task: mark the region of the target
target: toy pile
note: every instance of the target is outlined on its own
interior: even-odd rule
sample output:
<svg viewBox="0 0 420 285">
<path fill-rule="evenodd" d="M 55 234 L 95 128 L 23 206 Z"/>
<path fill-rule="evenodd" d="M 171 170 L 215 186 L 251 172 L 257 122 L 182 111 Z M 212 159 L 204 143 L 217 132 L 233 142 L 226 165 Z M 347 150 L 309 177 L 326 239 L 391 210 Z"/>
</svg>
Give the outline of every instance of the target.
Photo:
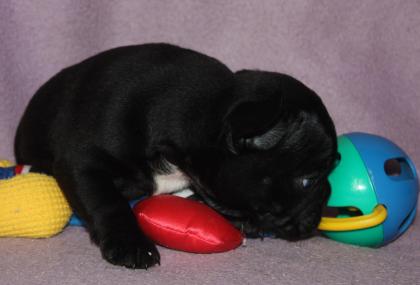
<svg viewBox="0 0 420 285">
<path fill-rule="evenodd" d="M 404 151 L 392 142 L 382 137 L 364 133 L 350 133 L 338 137 L 338 149 L 341 159 L 329 177 L 332 193 L 328 203 L 329 215 L 322 218 L 319 228 L 327 237 L 337 241 L 362 246 L 377 247 L 382 246 L 396 239 L 408 229 L 416 216 L 418 193 L 418 177 L 414 164 Z M 144 233 L 158 244 L 173 249 L 197 253 L 211 253 L 228 251 L 237 247 L 243 243 L 243 236 L 226 219 L 210 208 L 200 202 L 170 195 L 162 195 L 148 198 L 133 204 L 133 210 Z M 15 166 L 6 161 L 0 161 L 0 237 L 46 238 L 58 234 L 69 224 L 83 224 L 74 217 L 64 196 L 53 177 L 38 173 L 31 173 L 29 166 Z"/>
</svg>

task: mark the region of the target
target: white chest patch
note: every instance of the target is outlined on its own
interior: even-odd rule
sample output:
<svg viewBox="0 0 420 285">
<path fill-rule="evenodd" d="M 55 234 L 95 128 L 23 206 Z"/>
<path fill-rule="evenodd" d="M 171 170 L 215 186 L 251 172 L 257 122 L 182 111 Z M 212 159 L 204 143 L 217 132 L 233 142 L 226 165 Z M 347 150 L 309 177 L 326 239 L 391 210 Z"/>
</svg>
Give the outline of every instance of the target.
<svg viewBox="0 0 420 285">
<path fill-rule="evenodd" d="M 154 181 L 156 185 L 155 191 L 153 195 L 167 194 L 175 192 L 189 187 L 190 183 L 188 177 L 184 174 L 174 165 L 170 163 L 170 169 L 171 169 L 170 173 L 166 174 L 160 174 L 154 175 Z"/>
</svg>

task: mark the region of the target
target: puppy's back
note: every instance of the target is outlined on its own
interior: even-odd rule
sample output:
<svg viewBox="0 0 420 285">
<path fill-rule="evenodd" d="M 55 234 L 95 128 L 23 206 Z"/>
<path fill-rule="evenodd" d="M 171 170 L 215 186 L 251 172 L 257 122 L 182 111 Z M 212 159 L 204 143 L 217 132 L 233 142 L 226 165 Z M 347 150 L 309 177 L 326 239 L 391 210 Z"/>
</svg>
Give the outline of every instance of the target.
<svg viewBox="0 0 420 285">
<path fill-rule="evenodd" d="M 76 145 L 91 144 L 112 148 L 110 138 L 119 137 L 118 144 L 124 144 L 123 137 L 133 138 L 131 131 L 155 138 L 164 135 L 166 140 L 172 140 L 173 130 L 185 129 L 191 132 L 209 124 L 202 116 L 203 111 L 214 115 L 214 119 L 219 118 L 221 96 L 227 95 L 231 82 L 232 74 L 227 67 L 215 59 L 194 51 L 167 44 L 146 44 L 116 48 L 100 53 L 79 63 L 62 70 L 39 89 L 30 102 L 18 127 L 15 143 L 16 158 L 19 163 L 35 164 L 40 161 L 50 165 L 56 154 Z M 151 130 L 159 130 L 160 134 L 150 134 Z"/>
</svg>

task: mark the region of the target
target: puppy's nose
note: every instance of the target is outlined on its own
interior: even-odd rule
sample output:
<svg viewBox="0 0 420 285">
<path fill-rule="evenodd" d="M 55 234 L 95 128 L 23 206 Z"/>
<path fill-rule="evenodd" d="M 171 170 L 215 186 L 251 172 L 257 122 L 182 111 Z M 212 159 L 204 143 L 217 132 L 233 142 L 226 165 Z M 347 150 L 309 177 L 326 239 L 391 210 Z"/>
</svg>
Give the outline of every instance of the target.
<svg viewBox="0 0 420 285">
<path fill-rule="evenodd" d="M 314 215 L 300 222 L 298 226 L 298 230 L 301 238 L 307 238 L 316 235 L 317 231 L 317 228 L 320 221 L 320 218 Z"/>
</svg>

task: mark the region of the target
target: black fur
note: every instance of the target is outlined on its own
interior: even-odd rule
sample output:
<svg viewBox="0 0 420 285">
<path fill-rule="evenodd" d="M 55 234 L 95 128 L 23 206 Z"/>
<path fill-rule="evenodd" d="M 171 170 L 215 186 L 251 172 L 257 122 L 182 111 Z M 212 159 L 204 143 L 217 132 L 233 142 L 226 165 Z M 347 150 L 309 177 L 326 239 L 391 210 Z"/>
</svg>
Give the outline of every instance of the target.
<svg viewBox="0 0 420 285">
<path fill-rule="evenodd" d="M 234 73 L 217 60 L 196 52 L 166 44 L 148 44 L 118 48 L 104 52 L 63 70 L 42 86 L 32 99 L 21 121 L 16 135 L 15 150 L 18 163 L 33 165 L 34 170 L 54 175 L 74 210 L 85 220 L 92 240 L 100 246 L 103 257 L 111 263 L 134 268 L 146 268 L 160 262 L 159 254 L 154 244 L 143 235 L 126 200 L 143 195 L 151 195 L 155 189 L 153 174 L 165 172 L 166 161 L 174 164 L 191 179 L 193 189 L 210 205 L 228 217 L 249 236 L 256 237 L 268 231 L 278 237 L 292 240 L 309 237 L 313 234 L 320 220 L 321 210 L 329 195 L 327 176 L 335 161 L 337 150 L 335 129 L 326 109 L 317 95 L 297 80 L 283 74 L 246 70 Z"/>
</svg>

